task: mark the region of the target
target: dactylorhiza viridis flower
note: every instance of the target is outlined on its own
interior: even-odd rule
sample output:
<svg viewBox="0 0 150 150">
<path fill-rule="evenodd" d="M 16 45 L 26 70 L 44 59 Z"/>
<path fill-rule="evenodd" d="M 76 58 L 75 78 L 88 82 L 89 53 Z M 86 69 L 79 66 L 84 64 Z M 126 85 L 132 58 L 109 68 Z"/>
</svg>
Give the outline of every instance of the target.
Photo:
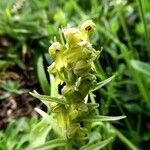
<svg viewBox="0 0 150 150">
<path fill-rule="evenodd" d="M 54 76 L 58 85 L 64 83 L 61 92 L 62 96 L 68 103 L 68 107 L 58 104 L 52 105 L 52 110 L 55 114 L 56 118 L 59 123 L 60 127 L 65 128 L 66 130 L 67 138 L 73 138 L 75 137 L 81 139 L 85 139 L 88 128 L 80 125 L 80 121 L 75 121 L 79 119 L 77 118 L 83 117 L 90 114 L 95 113 L 94 109 L 98 106 L 90 103 L 85 103 L 85 99 L 89 92 L 96 84 L 96 77 L 94 74 L 94 61 L 100 56 L 100 52 L 95 50 L 90 42 L 90 39 L 93 34 L 95 30 L 95 25 L 91 20 L 87 20 L 81 25 L 80 29 L 74 28 L 68 28 L 63 30 L 64 37 L 66 42 L 65 44 L 58 42 L 54 42 L 49 48 L 49 52 L 50 56 L 55 60 L 48 68 L 48 72 Z"/>
</svg>

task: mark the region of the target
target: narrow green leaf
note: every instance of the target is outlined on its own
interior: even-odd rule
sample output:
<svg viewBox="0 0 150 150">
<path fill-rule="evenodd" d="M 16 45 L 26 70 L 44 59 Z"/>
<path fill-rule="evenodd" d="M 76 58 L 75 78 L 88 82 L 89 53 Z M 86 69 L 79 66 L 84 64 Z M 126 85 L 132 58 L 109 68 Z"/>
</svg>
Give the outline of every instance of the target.
<svg viewBox="0 0 150 150">
<path fill-rule="evenodd" d="M 44 93 L 44 94 L 49 95 L 50 93 L 50 88 L 46 75 L 43 63 L 43 59 L 42 56 L 40 56 L 37 61 L 37 73 L 38 77 L 42 90 Z"/>
<path fill-rule="evenodd" d="M 114 79 L 115 75 L 114 75 L 109 78 L 105 80 L 98 83 L 97 84 L 95 88 L 90 91 L 92 92 L 99 89 L 108 83 L 112 80 Z"/>
<path fill-rule="evenodd" d="M 0 69 L 1 69 L 6 66 L 8 62 L 4 60 L 0 60 Z"/>
<path fill-rule="evenodd" d="M 54 130 L 55 133 L 59 135 L 59 137 L 62 137 L 62 133 L 60 128 L 58 127 L 57 122 L 53 117 L 52 115 L 49 115 L 45 112 L 38 108 L 35 108 L 35 111 L 39 113 L 44 119 L 46 119 L 47 122 L 51 125 L 53 130 Z"/>
<path fill-rule="evenodd" d="M 31 31 L 24 29 L 17 29 L 13 28 L 12 31 L 16 33 L 23 33 L 21 34 L 26 33 L 31 33 Z"/>
<path fill-rule="evenodd" d="M 95 143 L 95 141 L 86 145 L 83 146 L 79 149 L 82 150 L 99 150 L 103 148 L 108 145 L 108 144 L 112 142 L 113 138 L 114 137 L 111 137 L 103 141 L 99 141 Z"/>
<path fill-rule="evenodd" d="M 3 100 L 9 97 L 10 95 L 11 97 L 11 93 L 9 92 L 3 92 L 0 96 L 0 100 Z"/>
<path fill-rule="evenodd" d="M 50 86 L 51 84 L 50 88 L 50 92 L 52 97 L 56 97 L 58 94 L 58 85 L 56 83 L 55 79 L 53 75 L 50 75 Z"/>
<path fill-rule="evenodd" d="M 35 90 L 34 93 L 30 92 L 28 93 L 30 94 L 34 97 L 35 97 L 40 100 L 42 101 L 55 102 L 61 104 L 66 104 L 68 103 L 64 100 L 57 98 L 45 95 L 42 95 L 38 94 Z"/>
<path fill-rule="evenodd" d="M 32 147 L 34 147 L 45 143 L 46 138 L 48 134 L 51 129 L 51 125 L 50 127 L 49 123 L 46 118 L 43 118 L 39 123 L 35 125 L 35 127 L 31 130 L 30 139 L 30 140 Z"/>
<path fill-rule="evenodd" d="M 130 149 L 133 150 L 140 150 L 136 147 L 138 146 L 133 144 L 135 143 L 131 143 L 133 142 L 129 139 L 122 133 L 114 127 L 112 126 L 115 131 L 116 136 Z"/>
<path fill-rule="evenodd" d="M 80 118 L 80 121 L 90 122 L 94 122 L 105 121 L 114 121 L 122 119 L 123 119 L 127 116 L 90 116 L 92 117 L 84 118 Z"/>
<path fill-rule="evenodd" d="M 137 60 L 131 60 L 130 62 L 133 68 L 142 73 L 146 75 L 150 76 L 150 64 Z"/>
<path fill-rule="evenodd" d="M 56 139 L 46 142 L 46 143 L 32 149 L 33 150 L 49 150 L 53 148 L 65 146 L 66 145 L 66 141 L 63 139 L 58 139 L 60 138 Z"/>
</svg>

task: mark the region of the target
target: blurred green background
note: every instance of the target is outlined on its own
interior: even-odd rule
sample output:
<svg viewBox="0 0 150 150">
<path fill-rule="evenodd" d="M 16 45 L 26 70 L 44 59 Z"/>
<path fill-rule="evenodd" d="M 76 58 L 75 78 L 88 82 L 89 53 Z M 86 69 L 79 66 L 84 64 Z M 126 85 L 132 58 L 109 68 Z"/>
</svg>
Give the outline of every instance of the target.
<svg viewBox="0 0 150 150">
<path fill-rule="evenodd" d="M 49 94 L 49 79 L 46 69 L 52 63 L 52 59 L 48 56 L 48 48 L 54 39 L 54 37 L 59 37 L 58 30 L 60 27 L 73 26 L 79 26 L 84 20 L 91 19 L 96 25 L 96 32 L 92 39 L 92 43 L 95 49 L 103 49 L 100 59 L 95 63 L 99 82 L 115 74 L 116 78 L 105 87 L 96 92 L 96 101 L 101 105 L 99 110 L 101 115 L 126 115 L 127 118 L 114 124 L 118 136 L 112 145 L 106 149 L 119 150 L 137 149 L 144 150 L 150 150 L 150 60 L 150 0 L 61 0 L 0 0 L 0 150 L 17 150 L 24 149 L 29 143 L 29 134 L 32 128 L 38 121 L 33 107 L 38 107 L 45 108 L 42 104 L 27 93 L 35 89 L 41 93 Z"/>
</svg>

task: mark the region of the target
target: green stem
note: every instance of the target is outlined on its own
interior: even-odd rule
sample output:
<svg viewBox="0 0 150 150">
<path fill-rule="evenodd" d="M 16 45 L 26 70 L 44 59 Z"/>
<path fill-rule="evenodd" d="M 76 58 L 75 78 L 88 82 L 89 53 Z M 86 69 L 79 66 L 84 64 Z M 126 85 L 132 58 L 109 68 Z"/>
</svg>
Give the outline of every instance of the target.
<svg viewBox="0 0 150 150">
<path fill-rule="evenodd" d="M 72 145 L 70 141 L 69 140 L 65 147 L 65 150 L 71 150 L 72 149 Z"/>
<path fill-rule="evenodd" d="M 147 26 L 146 21 L 144 14 L 144 12 L 141 0 L 137 0 L 137 2 L 139 6 L 139 10 L 141 18 L 142 21 L 144 26 L 145 32 L 145 37 L 147 45 L 147 47 L 150 51 L 150 39 Z"/>
<path fill-rule="evenodd" d="M 118 138 L 126 145 L 132 150 L 138 150 L 138 148 L 129 140 L 123 135 L 120 131 L 113 127 Z"/>
<path fill-rule="evenodd" d="M 133 134 L 132 130 L 132 126 L 131 128 L 129 121 L 128 120 L 128 118 L 125 118 L 124 120 L 131 135 L 133 135 L 132 132 Z M 117 99 L 114 98 L 114 100 L 121 113 L 121 114 L 125 116 L 125 114 L 123 110 L 122 109 L 122 108 L 118 102 Z"/>
<path fill-rule="evenodd" d="M 70 4 L 72 5 L 76 12 L 76 14 L 77 12 L 79 16 L 83 18 L 86 18 L 86 16 L 83 11 L 77 3 L 76 1 L 72 0 L 70 0 Z"/>
<path fill-rule="evenodd" d="M 137 131 L 139 134 L 141 127 L 141 122 L 142 116 L 140 112 L 137 116 L 138 117 L 137 124 Z"/>
<path fill-rule="evenodd" d="M 134 48 L 133 48 L 131 40 L 130 35 L 127 28 L 125 21 L 123 16 L 120 16 L 120 19 L 123 30 L 125 34 L 126 40 L 127 38 L 128 46 L 130 49 L 130 50 L 134 50 Z"/>
<path fill-rule="evenodd" d="M 99 61 L 97 59 L 94 64 L 96 69 L 97 76 L 102 80 L 105 80 L 107 78 L 105 73 Z"/>
</svg>

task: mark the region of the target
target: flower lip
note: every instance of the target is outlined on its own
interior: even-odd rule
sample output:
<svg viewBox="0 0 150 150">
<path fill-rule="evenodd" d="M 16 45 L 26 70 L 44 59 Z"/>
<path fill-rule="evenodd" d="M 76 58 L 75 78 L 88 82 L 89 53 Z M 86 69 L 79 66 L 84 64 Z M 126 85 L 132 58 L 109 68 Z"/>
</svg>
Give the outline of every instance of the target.
<svg viewBox="0 0 150 150">
<path fill-rule="evenodd" d="M 85 29 L 85 30 L 89 31 L 93 28 L 91 26 L 87 26 Z"/>
<path fill-rule="evenodd" d="M 49 47 L 49 51 L 48 49 L 50 55 L 53 57 L 55 57 L 57 53 L 58 53 L 62 50 L 62 46 L 59 42 L 55 42 Z"/>
<path fill-rule="evenodd" d="M 95 22 L 94 24 L 92 20 L 87 20 L 84 22 L 83 23 L 80 28 L 81 31 L 84 32 L 89 32 L 93 30 L 95 30 L 95 25 L 96 27 Z"/>
</svg>

